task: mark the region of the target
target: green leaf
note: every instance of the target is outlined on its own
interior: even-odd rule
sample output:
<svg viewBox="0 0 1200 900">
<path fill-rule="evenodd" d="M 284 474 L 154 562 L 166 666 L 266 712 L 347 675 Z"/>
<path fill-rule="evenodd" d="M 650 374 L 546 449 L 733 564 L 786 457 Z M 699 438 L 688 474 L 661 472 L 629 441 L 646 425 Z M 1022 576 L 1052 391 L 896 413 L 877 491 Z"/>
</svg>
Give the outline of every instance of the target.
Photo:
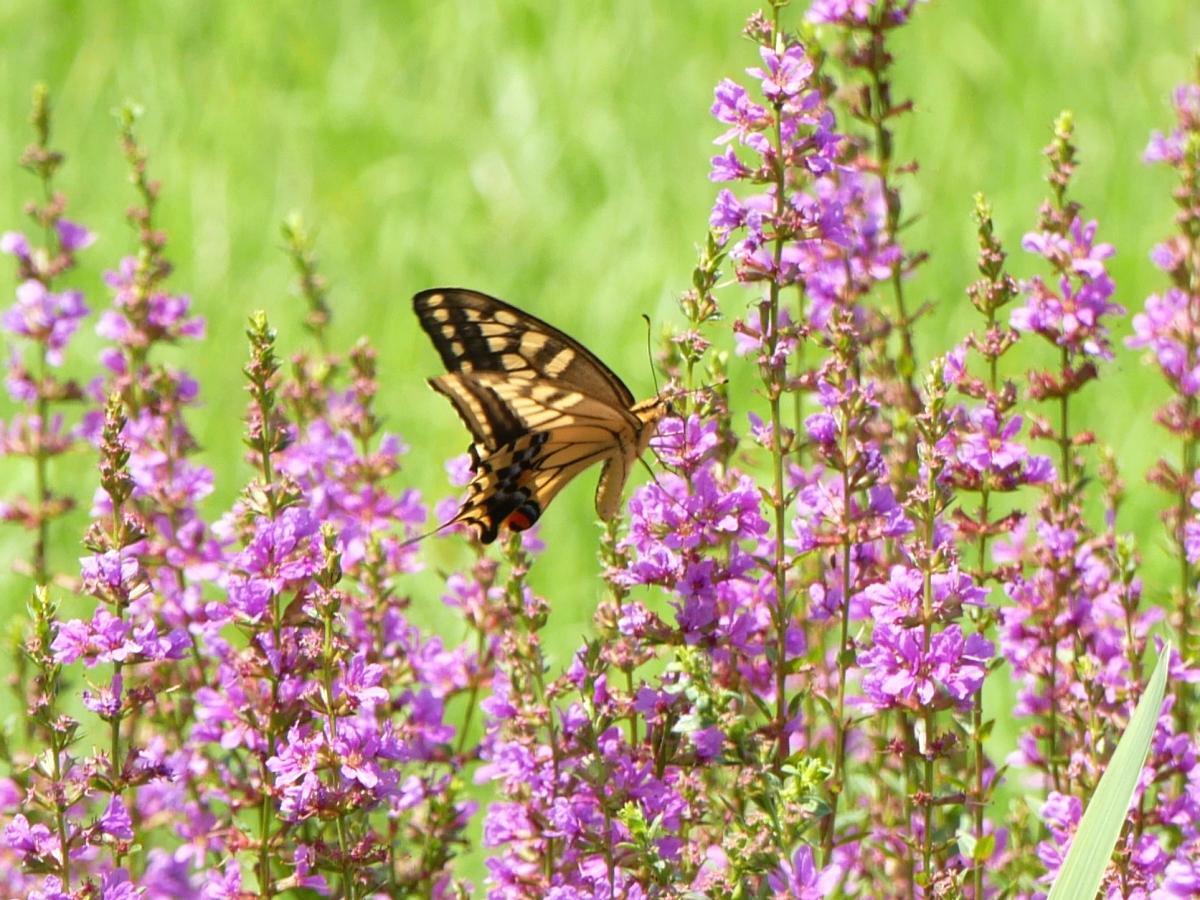
<svg viewBox="0 0 1200 900">
<path fill-rule="evenodd" d="M 1048 896 L 1048 900 L 1067 900 L 1095 897 L 1101 885 L 1106 868 L 1122 829 L 1133 794 L 1154 733 L 1165 690 L 1171 647 L 1168 643 L 1160 654 L 1150 682 L 1114 752 L 1084 813 L 1065 860 Z"/>
</svg>

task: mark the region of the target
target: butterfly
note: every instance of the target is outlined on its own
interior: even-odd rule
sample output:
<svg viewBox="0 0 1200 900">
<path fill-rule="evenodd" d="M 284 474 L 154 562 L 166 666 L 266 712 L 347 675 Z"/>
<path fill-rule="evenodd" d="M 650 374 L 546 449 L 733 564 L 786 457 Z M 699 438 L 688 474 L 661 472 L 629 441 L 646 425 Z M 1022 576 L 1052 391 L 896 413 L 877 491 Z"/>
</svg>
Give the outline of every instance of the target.
<svg viewBox="0 0 1200 900">
<path fill-rule="evenodd" d="M 434 288 L 414 295 L 414 311 L 443 361 L 448 373 L 428 380 L 433 389 L 447 397 L 474 439 L 469 449 L 471 473 L 467 497 L 458 513 L 434 532 L 463 522 L 475 528 L 482 544 L 494 542 L 503 526 L 516 533 L 531 528 L 566 484 L 595 463 L 603 463 L 595 499 L 597 514 L 606 522 L 616 514 L 632 464 L 645 451 L 660 421 L 671 412 L 670 403 L 660 395 L 637 403 L 623 381 L 580 343 L 539 319 L 488 294 L 466 289 Z"/>
</svg>

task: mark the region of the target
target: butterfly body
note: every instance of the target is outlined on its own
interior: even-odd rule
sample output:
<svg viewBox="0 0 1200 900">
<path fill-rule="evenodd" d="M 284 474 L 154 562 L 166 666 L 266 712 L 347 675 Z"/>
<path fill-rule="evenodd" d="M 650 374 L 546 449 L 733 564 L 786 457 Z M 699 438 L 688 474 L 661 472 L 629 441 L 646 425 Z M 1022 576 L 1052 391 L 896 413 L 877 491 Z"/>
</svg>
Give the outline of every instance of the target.
<svg viewBox="0 0 1200 900">
<path fill-rule="evenodd" d="M 469 495 L 457 515 L 442 528 L 462 522 L 474 526 L 482 543 L 494 542 L 502 526 L 518 532 L 533 526 L 560 490 L 577 475 L 598 462 L 603 465 L 596 496 L 596 510 L 603 520 L 611 519 L 619 509 L 623 486 L 636 459 L 644 452 L 659 422 L 669 412 L 669 403 L 659 396 L 637 403 L 624 383 L 581 344 L 539 319 L 484 293 L 443 287 L 416 294 L 413 308 L 444 363 L 448 373 L 429 380 L 433 389 L 447 397 L 472 435 Z"/>
</svg>

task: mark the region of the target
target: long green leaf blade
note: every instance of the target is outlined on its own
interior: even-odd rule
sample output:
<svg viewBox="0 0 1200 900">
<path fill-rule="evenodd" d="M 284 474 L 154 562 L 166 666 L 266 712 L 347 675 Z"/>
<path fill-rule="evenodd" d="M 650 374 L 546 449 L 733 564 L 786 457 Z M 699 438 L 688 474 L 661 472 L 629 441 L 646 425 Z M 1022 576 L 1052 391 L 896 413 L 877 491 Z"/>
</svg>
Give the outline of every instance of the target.
<svg viewBox="0 0 1200 900">
<path fill-rule="evenodd" d="M 1095 898 L 1124 823 L 1131 800 L 1154 733 L 1165 690 L 1171 647 L 1168 643 L 1161 652 L 1147 688 L 1138 703 L 1133 716 L 1118 744 L 1083 815 L 1066 858 L 1050 891 L 1048 900 L 1077 900 L 1081 898 Z"/>
</svg>

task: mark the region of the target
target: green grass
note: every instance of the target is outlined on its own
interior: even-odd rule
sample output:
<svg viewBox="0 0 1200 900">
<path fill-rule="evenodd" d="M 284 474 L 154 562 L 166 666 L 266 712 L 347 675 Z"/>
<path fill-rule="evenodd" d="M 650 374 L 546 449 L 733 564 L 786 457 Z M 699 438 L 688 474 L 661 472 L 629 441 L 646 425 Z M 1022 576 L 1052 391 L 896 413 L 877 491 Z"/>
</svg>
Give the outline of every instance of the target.
<svg viewBox="0 0 1200 900">
<path fill-rule="evenodd" d="M 161 224 L 169 234 L 175 289 L 191 294 L 210 326 L 203 350 L 176 357 L 201 380 L 205 405 L 190 419 L 219 485 L 209 509 L 223 509 L 249 473 L 239 443 L 244 322 L 252 309 L 265 308 L 280 331 L 284 354 L 307 345 L 277 224 L 294 209 L 319 226 L 318 246 L 335 304 L 334 344 L 344 347 L 365 332 L 380 350 L 381 411 L 412 447 L 404 479 L 438 495 L 445 489 L 441 461 L 465 448 L 465 435 L 449 408 L 423 385 L 439 364 L 408 309 L 411 293 L 436 284 L 470 285 L 508 298 L 584 339 L 643 396 L 651 391 L 640 312 L 673 323 L 675 296 L 686 287 L 715 189 L 705 178 L 716 126 L 707 115 L 714 82 L 755 63 L 753 48 L 737 36 L 750 4 L 711 2 L 545 4 L 534 0 L 293 4 L 228 0 L 96 3 L 7 0 L 0 10 L 0 162 L 15 159 L 27 140 L 28 87 L 39 79 L 50 85 L 57 109 L 55 144 L 70 156 L 61 180 L 75 216 L 102 234 L 75 280 L 97 309 L 107 301 L 98 276 L 133 245 L 121 213 L 132 201 L 109 110 L 131 97 L 146 106 L 141 132 L 162 191 Z M 899 126 L 898 153 L 922 164 L 906 188 L 906 210 L 919 216 L 906 239 L 934 256 L 909 287 L 910 296 L 938 304 L 919 332 L 921 354 L 944 351 L 978 321 L 962 290 L 975 277 L 971 195 L 982 190 L 991 198 L 1017 273 L 1029 272 L 1018 245 L 1045 193 L 1040 151 L 1061 108 L 1075 110 L 1082 164 L 1073 190 L 1119 251 L 1113 267 L 1121 301 L 1132 311 L 1163 284 L 1146 255 L 1171 224 L 1170 177 L 1139 163 L 1149 130 L 1169 124 L 1168 91 L 1194 73 L 1190 55 L 1200 44 L 1200 6 L 1192 0 L 1008 0 L 945 0 L 924 6 L 897 41 L 897 82 L 918 108 Z M 1121 526 L 1141 538 L 1150 600 L 1163 600 L 1171 578 L 1156 516 L 1161 499 L 1143 483 L 1144 471 L 1165 444 L 1150 412 L 1164 397 L 1158 378 L 1122 351 L 1078 418 L 1118 451 L 1131 492 Z M 585 575 L 598 570 L 589 478 L 579 480 L 546 518 L 551 547 L 535 570 L 534 583 L 555 602 L 549 642 L 561 661 L 587 627 L 600 587 Z M 0 182 L 0 228 L 22 227 L 21 205 L 36 185 L 13 164 Z M 79 555 L 83 513 L 58 526 L 53 557 L 65 568 Z M 55 467 L 54 482 L 92 494 L 95 471 L 75 460 Z M 11 618 L 23 607 L 29 583 L 7 573 L 0 581 L 0 609 Z M 9 530 L 0 545 L 3 567 L 29 547 L 26 535 Z M 429 577 L 416 604 L 449 629 Z M 26 467 L 2 466 L 6 494 L 29 488 Z M 88 328 L 75 358 L 91 361 L 99 343 Z M 727 311 L 738 313 L 750 295 L 729 289 Z"/>
</svg>

